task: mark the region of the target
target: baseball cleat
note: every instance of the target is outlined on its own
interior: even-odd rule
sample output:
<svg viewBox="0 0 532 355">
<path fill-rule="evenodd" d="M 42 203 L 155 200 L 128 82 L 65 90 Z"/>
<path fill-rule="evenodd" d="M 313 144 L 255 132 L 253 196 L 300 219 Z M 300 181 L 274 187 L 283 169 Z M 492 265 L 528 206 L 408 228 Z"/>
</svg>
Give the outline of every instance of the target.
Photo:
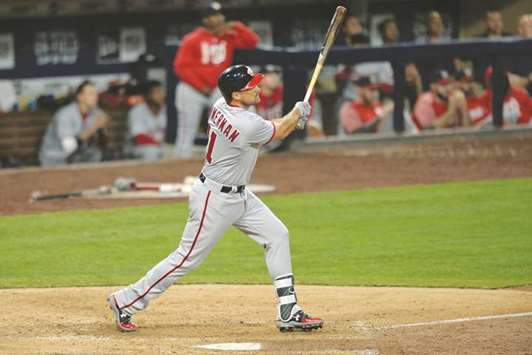
<svg viewBox="0 0 532 355">
<path fill-rule="evenodd" d="M 291 319 L 287 321 L 277 320 L 277 325 L 278 329 L 282 332 L 293 331 L 303 331 L 308 332 L 314 329 L 318 329 L 323 327 L 323 320 L 319 318 L 309 316 L 301 310 L 293 315 Z"/>
<path fill-rule="evenodd" d="M 107 302 L 114 315 L 116 324 L 119 330 L 123 332 L 132 332 L 137 330 L 138 326 L 134 323 L 131 322 L 131 316 L 122 311 L 118 306 L 114 295 L 112 295 L 107 298 Z"/>
</svg>

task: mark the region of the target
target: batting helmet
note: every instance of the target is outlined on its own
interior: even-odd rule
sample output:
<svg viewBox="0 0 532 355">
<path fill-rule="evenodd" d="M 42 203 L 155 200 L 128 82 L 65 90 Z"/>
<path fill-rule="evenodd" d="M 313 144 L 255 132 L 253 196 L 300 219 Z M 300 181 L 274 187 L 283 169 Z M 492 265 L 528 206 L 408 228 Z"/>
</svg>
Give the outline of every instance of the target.
<svg viewBox="0 0 532 355">
<path fill-rule="evenodd" d="M 235 92 L 248 90 L 257 86 L 263 78 L 265 76 L 260 73 L 255 74 L 250 67 L 243 65 L 235 65 L 228 68 L 222 72 L 218 79 L 218 86 L 224 97 L 229 104 L 232 99 L 232 93 Z"/>
</svg>

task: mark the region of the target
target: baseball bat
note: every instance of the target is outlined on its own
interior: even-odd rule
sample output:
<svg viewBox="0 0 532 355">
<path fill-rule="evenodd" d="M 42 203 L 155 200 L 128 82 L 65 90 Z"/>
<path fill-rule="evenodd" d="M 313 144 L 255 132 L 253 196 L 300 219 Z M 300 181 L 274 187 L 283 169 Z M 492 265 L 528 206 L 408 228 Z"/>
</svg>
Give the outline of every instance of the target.
<svg viewBox="0 0 532 355">
<path fill-rule="evenodd" d="M 78 197 L 89 196 L 111 194 L 111 188 L 106 186 L 102 186 L 97 189 L 91 189 L 79 191 L 65 193 L 55 194 L 47 194 L 44 192 L 38 191 L 34 191 L 31 195 L 31 201 L 42 201 L 49 200 L 68 199 L 74 197 Z"/>
<path fill-rule="evenodd" d="M 305 96 L 303 101 L 308 102 L 316 83 L 320 73 L 323 67 L 329 51 L 333 44 L 341 24 L 343 21 L 347 12 L 346 8 L 342 6 L 338 6 L 333 16 L 330 24 L 326 34 L 321 48 L 319 54 L 312 76 L 306 91 Z M 299 120 L 297 128 L 303 130 L 305 122 Z M 300 122 L 304 122 L 301 125 Z"/>
</svg>

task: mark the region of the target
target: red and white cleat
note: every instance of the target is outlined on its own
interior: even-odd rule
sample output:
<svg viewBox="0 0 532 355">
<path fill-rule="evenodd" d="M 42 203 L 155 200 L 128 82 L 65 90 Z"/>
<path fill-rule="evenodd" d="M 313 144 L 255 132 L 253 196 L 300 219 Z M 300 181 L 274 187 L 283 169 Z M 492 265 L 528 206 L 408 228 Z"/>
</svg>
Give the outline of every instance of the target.
<svg viewBox="0 0 532 355">
<path fill-rule="evenodd" d="M 115 298 L 113 294 L 107 298 L 107 302 L 114 315 L 116 324 L 119 330 L 123 332 L 132 332 L 137 330 L 138 326 L 131 321 L 131 316 L 122 311 L 118 306 Z"/>
<path fill-rule="evenodd" d="M 277 320 L 277 325 L 278 329 L 282 332 L 293 331 L 305 331 L 307 332 L 316 329 L 322 328 L 324 323 L 322 319 L 316 317 L 312 317 L 306 314 L 301 310 L 293 315 L 291 319 L 287 321 Z"/>
</svg>

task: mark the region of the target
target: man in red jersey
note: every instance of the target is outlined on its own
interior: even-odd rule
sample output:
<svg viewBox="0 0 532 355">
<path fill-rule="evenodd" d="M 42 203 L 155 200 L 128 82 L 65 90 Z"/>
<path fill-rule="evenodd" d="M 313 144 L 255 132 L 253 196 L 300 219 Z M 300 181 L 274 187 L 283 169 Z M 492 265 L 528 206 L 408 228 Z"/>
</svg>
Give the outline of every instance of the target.
<svg viewBox="0 0 532 355">
<path fill-rule="evenodd" d="M 471 121 L 473 125 L 479 125 L 479 122 L 484 122 L 491 114 L 491 109 L 490 105 L 486 100 L 483 89 L 480 83 L 474 81 L 472 70 L 466 69 L 462 69 L 457 71 L 454 75 L 456 81 L 455 83 L 455 87 L 464 93 Z"/>
<path fill-rule="evenodd" d="M 371 82 L 371 78 L 363 76 L 359 78 L 354 82 L 357 88 L 357 93 L 358 99 L 351 102 L 345 102 L 342 106 L 339 113 L 339 118 L 342 126 L 345 133 L 349 134 L 354 133 L 373 133 L 377 132 L 383 123 L 391 114 L 393 110 L 393 102 L 387 102 L 382 104 L 379 99 L 378 89 L 379 85 Z"/>
<path fill-rule="evenodd" d="M 238 48 L 253 48 L 257 46 L 259 38 L 251 29 L 240 22 L 226 22 L 225 18 L 221 11 L 221 5 L 215 2 L 202 12 L 202 21 L 203 27 L 198 28 L 184 37 L 176 54 L 173 65 L 174 72 L 180 80 L 176 88 L 177 130 L 175 153 L 176 157 L 189 158 L 192 154 L 193 142 L 198 129 L 201 116 L 205 109 L 212 105 L 221 95 L 217 88 L 217 80 L 222 71 L 232 64 L 234 50 Z"/>
<path fill-rule="evenodd" d="M 414 106 L 412 113 L 412 119 L 419 130 L 438 128 L 463 127 L 471 126 L 472 123 L 465 95 L 456 85 L 453 79 L 446 71 L 438 70 L 433 75 L 430 86 L 430 91 L 422 93 L 418 98 Z"/>
<path fill-rule="evenodd" d="M 509 80 L 509 73 L 506 72 L 503 78 L 504 82 L 504 88 L 505 96 L 503 100 L 503 126 L 507 127 L 515 125 L 530 124 L 532 119 L 532 101 L 527 92 L 523 89 L 516 86 L 512 86 Z M 493 119 L 491 110 L 493 97 L 492 90 L 493 67 L 488 67 L 485 73 L 485 83 L 486 89 L 480 97 L 484 104 L 489 110 L 489 114 L 482 120 L 475 121 L 475 125 L 482 126 L 492 123 Z"/>
</svg>

